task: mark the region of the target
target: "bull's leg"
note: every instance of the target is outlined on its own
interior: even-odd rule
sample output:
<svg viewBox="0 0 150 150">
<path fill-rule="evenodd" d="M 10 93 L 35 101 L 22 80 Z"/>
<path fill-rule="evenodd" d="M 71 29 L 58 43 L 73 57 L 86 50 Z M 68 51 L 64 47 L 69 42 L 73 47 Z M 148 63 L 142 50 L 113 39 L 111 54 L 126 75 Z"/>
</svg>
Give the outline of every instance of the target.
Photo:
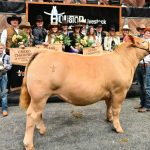
<svg viewBox="0 0 150 150">
<path fill-rule="evenodd" d="M 27 111 L 26 127 L 25 135 L 24 140 L 23 142 L 26 150 L 34 150 L 33 139 L 33 135 L 36 123 L 37 123 L 42 114 L 42 112 L 46 103 L 47 99 L 46 100 L 44 99 L 40 99 L 35 101 L 31 100 L 31 102 Z"/>
<path fill-rule="evenodd" d="M 42 135 L 44 135 L 46 133 L 46 129 L 42 115 L 43 114 L 41 114 L 38 121 L 36 125 L 36 128 L 39 129 L 39 133 Z"/>
<path fill-rule="evenodd" d="M 112 122 L 113 120 L 112 110 L 111 105 L 111 100 L 105 100 L 106 106 L 107 106 L 106 111 L 106 113 L 107 121 Z"/>
<path fill-rule="evenodd" d="M 123 133 L 124 132 L 121 126 L 119 119 L 119 117 L 121 109 L 121 105 L 124 99 L 126 94 L 115 94 L 115 96 L 113 96 L 112 101 L 112 105 L 113 119 L 113 124 L 116 131 L 116 132 L 121 133 Z"/>
<path fill-rule="evenodd" d="M 34 150 L 33 141 L 33 135 L 35 126 L 36 118 L 37 120 L 37 115 L 32 106 L 32 104 L 30 104 L 28 109 L 27 110 L 26 126 L 26 128 L 24 140 L 23 142 L 26 150 Z"/>
</svg>

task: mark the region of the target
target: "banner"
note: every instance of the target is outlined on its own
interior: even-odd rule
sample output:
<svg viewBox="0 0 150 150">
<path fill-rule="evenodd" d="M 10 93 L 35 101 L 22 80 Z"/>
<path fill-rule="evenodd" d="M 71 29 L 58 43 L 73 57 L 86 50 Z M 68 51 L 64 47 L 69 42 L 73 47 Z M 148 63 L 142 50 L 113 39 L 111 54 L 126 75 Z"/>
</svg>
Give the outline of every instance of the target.
<svg viewBox="0 0 150 150">
<path fill-rule="evenodd" d="M 48 25 L 52 23 L 62 23 L 62 20 L 66 20 L 69 25 L 70 30 L 72 26 L 73 25 L 78 22 L 87 22 L 87 24 L 91 25 L 95 25 L 98 23 L 104 24 L 103 25 L 104 30 L 108 31 L 110 25 L 115 25 L 116 29 L 116 31 L 119 31 L 120 20 L 121 14 L 121 9 L 123 9 L 119 6 L 105 6 L 95 5 L 76 5 L 70 4 L 66 5 L 62 4 L 45 3 L 41 4 L 29 2 L 27 7 L 28 9 L 27 14 L 28 22 L 29 20 L 32 25 L 35 25 L 35 19 L 36 15 L 42 15 L 44 19 L 44 24 L 47 29 L 48 29 Z"/>
<path fill-rule="evenodd" d="M 103 51 L 102 47 L 98 46 L 100 47 L 93 47 L 83 48 L 83 55 L 100 55 L 104 52 Z"/>
<path fill-rule="evenodd" d="M 28 62 L 30 58 L 34 53 L 38 52 L 49 51 L 53 50 L 54 51 L 62 51 L 62 45 L 60 44 L 52 44 L 54 45 L 49 45 L 46 47 L 45 47 L 41 45 L 40 45 L 36 47 L 27 47 L 23 49 L 21 48 L 11 48 L 10 51 L 10 55 L 11 63 L 15 65 L 19 65 L 26 66 L 26 65 Z"/>
</svg>

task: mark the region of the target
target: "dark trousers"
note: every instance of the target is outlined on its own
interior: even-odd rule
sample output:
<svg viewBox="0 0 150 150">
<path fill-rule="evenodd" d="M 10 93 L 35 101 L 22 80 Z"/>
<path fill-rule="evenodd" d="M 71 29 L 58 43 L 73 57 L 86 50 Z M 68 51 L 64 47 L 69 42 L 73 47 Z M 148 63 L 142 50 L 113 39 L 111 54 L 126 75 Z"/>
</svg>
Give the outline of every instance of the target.
<svg viewBox="0 0 150 150">
<path fill-rule="evenodd" d="M 143 65 L 139 65 L 137 68 L 137 79 L 140 86 L 140 94 L 141 106 L 146 108 L 150 109 L 150 65 L 148 66 L 143 67 L 145 66 Z"/>
</svg>

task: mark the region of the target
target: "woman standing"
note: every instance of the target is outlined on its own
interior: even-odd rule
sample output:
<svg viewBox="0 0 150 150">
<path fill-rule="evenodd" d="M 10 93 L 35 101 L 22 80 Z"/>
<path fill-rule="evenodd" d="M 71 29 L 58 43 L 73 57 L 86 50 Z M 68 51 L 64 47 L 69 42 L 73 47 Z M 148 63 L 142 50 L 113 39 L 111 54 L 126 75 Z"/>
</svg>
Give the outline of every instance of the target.
<svg viewBox="0 0 150 150">
<path fill-rule="evenodd" d="M 93 26 L 91 26 L 88 28 L 87 35 L 88 38 L 93 44 L 94 45 L 96 46 L 98 43 L 98 36 L 97 38 L 95 30 Z M 102 44 L 100 43 L 99 43 L 100 45 Z"/>
<path fill-rule="evenodd" d="M 59 35 L 60 35 L 59 28 L 59 24 L 55 23 L 53 23 L 49 25 L 49 32 L 45 40 L 45 42 L 47 42 L 51 44 L 54 44 L 55 37 Z"/>
<path fill-rule="evenodd" d="M 78 24 L 76 24 L 72 27 L 73 31 L 72 34 L 71 32 L 69 36 L 71 41 L 70 52 L 73 53 L 77 53 L 82 54 L 83 52 L 81 47 L 78 47 L 78 40 L 83 38 L 84 36 L 81 32 L 82 25 L 81 27 L 81 25 L 77 23 Z"/>
<path fill-rule="evenodd" d="M 20 34 L 26 34 L 27 36 L 27 40 L 24 44 L 25 47 L 32 47 L 33 45 L 33 37 L 31 27 L 30 22 L 26 22 L 26 23 L 20 25 L 19 28 L 20 29 L 22 30 Z"/>
<path fill-rule="evenodd" d="M 117 45 L 118 46 L 120 43 L 120 37 L 118 36 L 116 36 L 116 30 L 114 25 L 112 25 L 109 30 L 109 35 L 105 37 L 104 42 L 104 50 L 109 51 L 113 51 Z"/>
</svg>

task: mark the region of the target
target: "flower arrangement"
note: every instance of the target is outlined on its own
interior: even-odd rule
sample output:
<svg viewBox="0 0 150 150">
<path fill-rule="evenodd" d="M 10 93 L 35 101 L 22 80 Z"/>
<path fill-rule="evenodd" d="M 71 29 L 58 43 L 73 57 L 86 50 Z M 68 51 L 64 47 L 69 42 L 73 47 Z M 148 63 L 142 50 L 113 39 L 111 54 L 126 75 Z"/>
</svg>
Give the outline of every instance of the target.
<svg viewBox="0 0 150 150">
<path fill-rule="evenodd" d="M 59 44 L 63 44 L 67 46 L 70 46 L 71 45 L 71 41 L 69 37 L 61 34 L 61 35 L 56 36 L 54 39 L 54 43 Z"/>
<path fill-rule="evenodd" d="M 92 47 L 94 43 L 94 41 L 90 40 L 86 35 L 84 38 L 78 37 L 76 40 L 76 46 L 80 48 L 88 47 Z"/>
<path fill-rule="evenodd" d="M 26 34 L 27 33 L 22 32 L 21 34 L 14 34 L 12 38 L 12 43 L 11 47 L 13 48 L 18 47 L 21 45 L 23 45 L 27 42 L 28 38 Z"/>
</svg>

